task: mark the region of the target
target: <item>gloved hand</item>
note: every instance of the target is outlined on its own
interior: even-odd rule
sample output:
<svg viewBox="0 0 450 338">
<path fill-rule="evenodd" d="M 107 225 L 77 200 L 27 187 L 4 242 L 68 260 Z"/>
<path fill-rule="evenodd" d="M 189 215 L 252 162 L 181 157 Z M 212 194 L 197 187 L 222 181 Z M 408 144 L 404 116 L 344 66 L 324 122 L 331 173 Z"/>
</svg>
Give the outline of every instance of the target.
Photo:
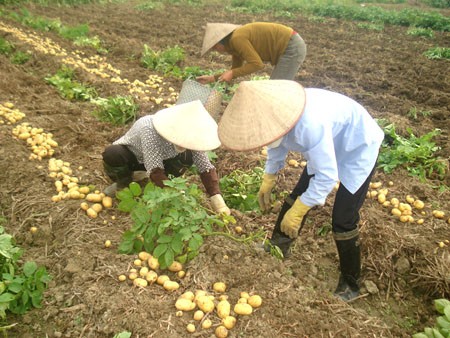
<svg viewBox="0 0 450 338">
<path fill-rule="evenodd" d="M 258 193 L 258 199 L 260 208 L 263 212 L 270 209 L 271 205 L 271 194 L 272 190 L 275 185 L 276 181 L 276 175 L 274 174 L 269 174 L 265 173 L 263 176 L 263 180 Z"/>
<path fill-rule="evenodd" d="M 210 199 L 212 207 L 215 212 L 219 214 L 224 214 L 229 215 L 231 214 L 230 210 L 225 203 L 225 202 L 221 194 L 212 195 Z"/>
<path fill-rule="evenodd" d="M 312 207 L 307 206 L 303 203 L 302 203 L 298 197 L 292 206 L 286 213 L 283 218 L 281 222 L 281 231 L 287 235 L 292 239 L 298 238 L 298 232 L 302 223 L 303 219 L 306 214 Z"/>
</svg>

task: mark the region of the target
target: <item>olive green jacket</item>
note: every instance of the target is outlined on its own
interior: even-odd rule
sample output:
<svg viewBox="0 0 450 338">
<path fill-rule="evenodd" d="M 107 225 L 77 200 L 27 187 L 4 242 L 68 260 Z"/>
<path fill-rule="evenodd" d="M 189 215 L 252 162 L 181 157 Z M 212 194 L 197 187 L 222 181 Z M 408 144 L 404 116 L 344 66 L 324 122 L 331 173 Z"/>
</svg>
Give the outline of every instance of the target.
<svg viewBox="0 0 450 338">
<path fill-rule="evenodd" d="M 293 33 L 293 29 L 289 27 L 275 23 L 253 22 L 242 26 L 236 29 L 232 34 L 225 47 L 228 53 L 232 54 L 232 64 L 233 78 L 235 78 L 255 72 L 264 68 L 264 62 L 269 62 L 273 65 L 276 65 L 280 57 L 284 52 Z"/>
</svg>

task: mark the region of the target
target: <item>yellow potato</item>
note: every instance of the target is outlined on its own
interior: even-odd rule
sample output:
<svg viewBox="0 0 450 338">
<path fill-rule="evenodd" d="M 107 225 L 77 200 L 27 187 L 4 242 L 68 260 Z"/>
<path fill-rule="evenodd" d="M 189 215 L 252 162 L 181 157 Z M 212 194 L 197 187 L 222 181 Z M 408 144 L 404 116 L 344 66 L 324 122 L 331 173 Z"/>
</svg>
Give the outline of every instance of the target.
<svg viewBox="0 0 450 338">
<path fill-rule="evenodd" d="M 241 292 L 240 294 L 240 298 L 244 298 L 248 299 L 250 296 L 248 292 Z"/>
<path fill-rule="evenodd" d="M 204 312 L 200 310 L 198 310 L 194 313 L 193 318 L 194 320 L 198 321 L 202 320 L 204 316 Z"/>
<path fill-rule="evenodd" d="M 213 311 L 215 307 L 214 302 L 207 296 L 200 296 L 197 300 L 196 302 L 198 307 L 203 311 L 206 313 Z"/>
<path fill-rule="evenodd" d="M 89 207 L 88 203 L 84 202 L 83 202 L 80 204 L 80 208 L 83 210 L 88 211 L 86 210 L 90 208 Z"/>
<path fill-rule="evenodd" d="M 232 316 L 227 316 L 227 317 L 222 319 L 222 324 L 229 330 L 230 330 L 235 327 L 236 322 L 236 318 Z"/>
<path fill-rule="evenodd" d="M 92 208 L 88 208 L 86 211 L 87 215 L 92 218 L 96 218 L 98 216 L 97 212 L 93 209 Z"/>
<path fill-rule="evenodd" d="M 155 282 L 157 280 L 158 276 L 156 272 L 152 270 L 151 270 L 145 275 L 145 279 L 151 284 Z"/>
<path fill-rule="evenodd" d="M 140 276 L 145 278 L 149 271 L 150 270 L 146 267 L 141 267 L 140 271 L 139 269 L 139 274 Z"/>
<path fill-rule="evenodd" d="M 178 298 L 175 304 L 175 306 L 178 310 L 187 311 L 191 311 L 196 308 L 196 304 L 188 299 L 182 298 Z"/>
<path fill-rule="evenodd" d="M 174 272 L 178 272 L 182 270 L 182 264 L 176 261 L 173 261 L 171 265 L 168 268 L 169 271 Z"/>
<path fill-rule="evenodd" d="M 173 291 L 179 289 L 179 285 L 178 283 L 174 281 L 166 280 L 163 284 L 164 289 L 168 291 Z"/>
<path fill-rule="evenodd" d="M 195 296 L 193 292 L 189 291 L 188 291 L 184 293 L 179 297 L 182 298 L 187 299 L 191 301 L 194 301 Z"/>
<path fill-rule="evenodd" d="M 433 209 L 432 214 L 435 218 L 442 219 L 444 218 L 445 214 L 443 211 L 438 210 L 434 210 Z"/>
<path fill-rule="evenodd" d="M 97 213 L 101 212 L 103 207 L 102 206 L 100 203 L 96 203 L 92 205 L 91 208 L 97 212 Z"/>
<path fill-rule="evenodd" d="M 182 271 L 178 271 L 177 275 L 180 279 L 185 277 L 186 273 L 185 271 L 181 270 Z"/>
<path fill-rule="evenodd" d="M 226 284 L 222 282 L 217 282 L 213 284 L 213 290 L 216 292 L 220 293 L 224 293 L 226 290 Z"/>
<path fill-rule="evenodd" d="M 138 258 L 143 261 L 147 261 L 150 257 L 151 255 L 148 253 L 144 251 L 141 251 L 140 253 L 139 251 Z"/>
<path fill-rule="evenodd" d="M 205 319 L 202 323 L 202 328 L 205 329 L 209 329 L 212 325 L 212 321 L 209 319 Z"/>
<path fill-rule="evenodd" d="M 157 284 L 162 285 L 164 285 L 165 282 L 169 280 L 170 280 L 169 276 L 165 275 L 161 275 L 159 276 L 158 276 L 157 280 Z"/>
<path fill-rule="evenodd" d="M 86 195 L 86 200 L 90 202 L 93 202 L 98 203 L 102 201 L 102 196 L 100 194 L 94 193 L 90 193 Z"/>
<path fill-rule="evenodd" d="M 261 306 L 262 304 L 262 298 L 258 295 L 253 295 L 249 297 L 247 301 L 250 306 L 252 306 L 252 308 L 257 308 Z"/>
<path fill-rule="evenodd" d="M 196 331 L 195 325 L 191 323 L 189 323 L 186 328 L 188 332 L 192 333 Z"/>
<path fill-rule="evenodd" d="M 108 196 L 106 196 L 102 198 L 102 205 L 106 208 L 111 208 L 113 203 L 112 198 Z"/>
<path fill-rule="evenodd" d="M 219 317 L 223 319 L 229 316 L 230 315 L 231 307 L 230 303 L 226 300 L 221 300 L 217 305 L 217 313 Z"/>
<path fill-rule="evenodd" d="M 126 276 L 122 274 L 123 275 L 120 275 L 118 276 L 118 280 L 122 282 L 126 280 Z"/>
<path fill-rule="evenodd" d="M 141 278 L 135 278 L 133 281 L 133 285 L 139 287 L 145 287 L 149 284 L 148 283 L 145 279 Z"/>
<path fill-rule="evenodd" d="M 228 330 L 225 326 L 219 325 L 215 330 L 215 334 L 217 338 L 226 338 L 228 335 Z"/>
<path fill-rule="evenodd" d="M 138 278 L 138 276 L 137 272 L 130 272 L 128 277 L 130 280 L 134 280 Z"/>
<path fill-rule="evenodd" d="M 413 204 L 413 205 L 415 208 L 420 210 L 424 208 L 425 205 L 423 201 L 419 200 L 415 200 Z"/>
<path fill-rule="evenodd" d="M 249 315 L 253 312 L 253 308 L 249 304 L 245 303 L 237 303 L 234 307 L 234 312 L 239 315 Z"/>
<path fill-rule="evenodd" d="M 106 240 L 104 244 L 105 247 L 108 248 L 110 247 L 112 243 L 111 242 L 110 240 Z"/>
<path fill-rule="evenodd" d="M 160 265 L 158 259 L 152 256 L 151 255 L 148 259 L 148 265 L 151 269 L 156 270 L 158 269 Z"/>
</svg>

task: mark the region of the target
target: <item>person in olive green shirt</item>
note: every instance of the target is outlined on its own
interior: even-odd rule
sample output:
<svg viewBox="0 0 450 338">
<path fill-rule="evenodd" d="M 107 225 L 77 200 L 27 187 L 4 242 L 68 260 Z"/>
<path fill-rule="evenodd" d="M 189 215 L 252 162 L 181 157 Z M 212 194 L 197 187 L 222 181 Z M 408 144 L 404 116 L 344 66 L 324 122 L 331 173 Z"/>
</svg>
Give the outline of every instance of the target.
<svg viewBox="0 0 450 338">
<path fill-rule="evenodd" d="M 250 74 L 263 69 L 265 67 L 264 62 L 270 62 L 274 67 L 269 79 L 279 79 L 294 80 L 297 73 L 306 56 L 306 44 L 299 34 L 291 28 L 281 24 L 261 22 L 255 22 L 242 25 L 243 26 L 223 23 L 208 23 L 206 27 L 201 54 L 202 56 L 210 50 L 214 50 L 220 53 L 232 55 L 232 65 L 231 69 L 221 74 L 211 75 L 206 75 L 197 77 L 197 81 L 204 84 L 216 81 L 222 81 L 229 82 L 233 79 Z"/>
</svg>

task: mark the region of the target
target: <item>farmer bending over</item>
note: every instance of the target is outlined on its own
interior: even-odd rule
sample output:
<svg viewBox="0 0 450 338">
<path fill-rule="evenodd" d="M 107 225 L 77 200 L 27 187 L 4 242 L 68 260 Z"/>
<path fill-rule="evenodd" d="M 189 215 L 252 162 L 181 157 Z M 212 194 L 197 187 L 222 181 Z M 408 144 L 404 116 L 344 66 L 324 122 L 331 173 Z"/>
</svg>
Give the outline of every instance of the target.
<svg viewBox="0 0 450 338">
<path fill-rule="evenodd" d="M 289 151 L 302 153 L 307 162 L 298 182 L 282 206 L 270 240 L 271 244 L 278 246 L 286 257 L 289 253 L 290 246 L 297 237 L 309 210 L 315 206 L 322 206 L 338 180 L 340 184 L 337 191 L 332 212 L 332 230 L 340 261 L 340 278 L 334 294 L 347 302 L 359 295 L 360 262 L 359 221 L 359 211 L 364 201 L 375 166 L 379 150 L 384 134 L 365 108 L 350 98 L 340 94 L 326 90 L 313 88 L 304 88 L 296 82 L 284 80 L 266 81 L 245 81 L 241 83 L 225 111 L 219 125 L 219 138 L 224 146 L 233 150 L 244 151 L 256 149 L 267 144 L 268 152 L 263 179 L 259 192 L 259 201 L 261 209 L 265 211 L 271 208 L 271 192 L 276 183 L 277 173 L 283 168 Z"/>
<path fill-rule="evenodd" d="M 224 201 L 219 188 L 218 176 L 215 168 L 209 160 L 205 151 L 212 150 L 220 146 L 220 142 L 217 136 L 217 124 L 199 100 L 197 100 L 161 110 L 155 114 L 145 116 L 137 120 L 126 134 L 105 149 L 102 155 L 105 172 L 115 183 L 106 188 L 104 192 L 108 195 L 114 195 L 117 190 L 127 187 L 132 181 L 133 172 L 145 170 L 151 181 L 159 187 L 164 187 L 163 181 L 168 179 L 167 175 L 180 176 L 191 166 L 195 164 L 199 171 L 201 180 L 207 192 L 211 198 L 211 204 L 215 212 L 229 214 L 231 213 Z"/>
<path fill-rule="evenodd" d="M 232 68 L 222 74 L 214 75 L 206 75 L 197 77 L 198 81 L 204 84 L 216 81 L 222 81 L 229 82 L 233 79 L 259 71 L 265 67 L 264 62 L 270 62 L 274 67 L 270 79 L 279 79 L 294 80 L 297 73 L 306 56 L 306 45 L 300 35 L 291 28 L 277 23 L 254 22 L 242 26 L 224 23 L 207 23 L 201 54 L 202 56 L 212 49 L 220 53 L 232 55 Z"/>
</svg>

